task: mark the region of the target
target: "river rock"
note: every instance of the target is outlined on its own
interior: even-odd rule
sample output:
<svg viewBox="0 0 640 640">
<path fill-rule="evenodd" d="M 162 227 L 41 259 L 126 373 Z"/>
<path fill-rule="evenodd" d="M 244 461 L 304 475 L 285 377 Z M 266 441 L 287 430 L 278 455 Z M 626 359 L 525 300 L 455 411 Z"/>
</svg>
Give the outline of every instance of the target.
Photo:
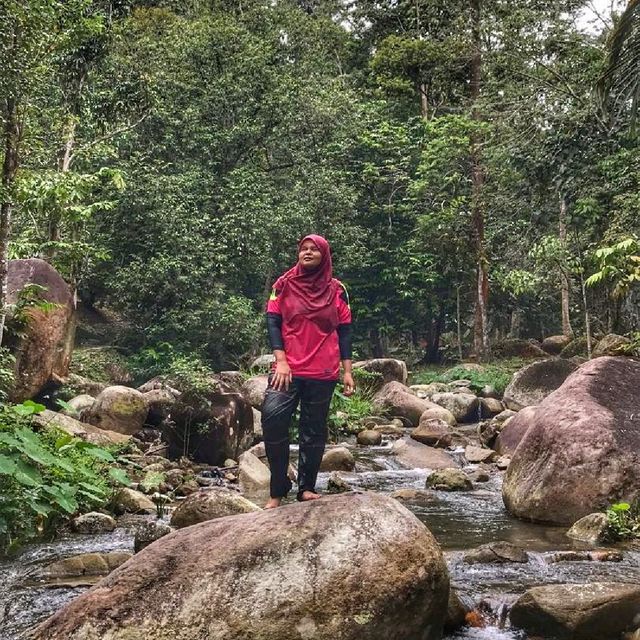
<svg viewBox="0 0 640 640">
<path fill-rule="evenodd" d="M 457 594 L 457 592 L 452 588 L 449 593 L 449 597 L 447 609 L 447 615 L 445 620 L 444 629 L 447 631 L 455 631 L 465 625 L 465 619 L 468 609 L 464 605 Z"/>
<path fill-rule="evenodd" d="M 403 503 L 419 506 L 428 506 L 438 502 L 439 498 L 433 490 L 403 488 L 395 491 L 390 494 L 391 497 Z"/>
<path fill-rule="evenodd" d="M 409 388 L 398 382 L 389 382 L 383 386 L 381 390 L 374 396 L 373 403 L 374 409 L 392 414 L 407 419 L 412 427 L 419 425 L 420 418 L 425 411 L 437 405 L 429 401 L 419 398 L 409 390 Z"/>
<path fill-rule="evenodd" d="M 149 497 L 142 493 L 130 488 L 126 487 L 121 489 L 116 495 L 114 499 L 114 510 L 118 513 L 156 513 L 156 506 Z"/>
<path fill-rule="evenodd" d="M 438 544 L 424 524 L 394 499 L 374 493 L 354 494 L 350 493 L 258 512 L 213 520 L 177 531 L 148 546 L 93 588 L 68 604 L 34 630 L 33 640 L 120 640 L 140 638 L 147 640 L 191 639 L 228 640 L 313 638 L 317 640 L 415 640 L 440 640 L 447 606 L 449 587 L 447 568 Z"/>
<path fill-rule="evenodd" d="M 254 409 L 261 411 L 264 400 L 265 393 L 268 386 L 268 375 L 258 375 L 247 379 L 242 386 L 242 393 Z"/>
<path fill-rule="evenodd" d="M 439 393 L 432 396 L 432 402 L 443 407 L 452 413 L 457 422 L 476 422 L 479 418 L 479 400 L 475 395 L 462 392 L 460 393 L 448 392 L 446 393 Z"/>
<path fill-rule="evenodd" d="M 352 490 L 352 488 L 346 480 L 340 476 L 338 472 L 333 472 L 330 476 L 327 483 L 327 493 L 333 494 L 340 493 L 344 493 Z"/>
<path fill-rule="evenodd" d="M 70 361 L 74 338 L 74 308 L 73 296 L 69 287 L 59 273 L 47 262 L 38 258 L 10 260 L 7 265 L 7 296 L 6 303 L 11 313 L 19 299 L 20 293 L 26 286 L 35 284 L 45 288 L 37 294 L 43 302 L 52 303 L 46 309 L 38 306 L 27 307 L 24 311 L 27 321 L 21 336 L 17 338 L 17 344 L 12 350 L 16 359 L 14 367 L 15 377 L 9 392 L 9 399 L 14 402 L 21 402 L 37 395 L 52 381 L 58 382 L 68 375 Z"/>
<path fill-rule="evenodd" d="M 144 522 L 136 527 L 134 538 L 134 551 L 137 553 L 157 540 L 166 535 L 173 532 L 175 529 L 165 522 L 161 520 L 155 520 L 148 522 Z"/>
<path fill-rule="evenodd" d="M 494 460 L 496 456 L 496 452 L 491 449 L 468 445 L 465 449 L 465 457 L 468 462 L 473 464 L 478 463 L 490 462 Z"/>
<path fill-rule="evenodd" d="M 529 520 L 569 524 L 590 513 L 603 510 L 611 504 L 622 500 L 631 503 L 640 495 L 640 401 L 638 393 L 640 386 L 640 362 L 622 357 L 603 357 L 589 361 L 568 378 L 561 388 L 545 399 L 533 414 L 529 428 L 515 451 L 504 479 L 503 498 L 508 510 L 515 515 Z"/>
<path fill-rule="evenodd" d="M 525 366 L 514 374 L 504 393 L 503 401 L 507 408 L 517 411 L 527 406 L 538 405 L 547 396 L 561 386 L 568 376 L 576 370 L 578 366 L 575 362 L 561 358 L 552 358 Z"/>
<path fill-rule="evenodd" d="M 258 457 L 249 451 L 247 451 L 240 456 L 238 461 L 239 467 L 239 482 L 242 493 L 250 494 L 257 494 L 269 491 L 271 474 L 268 466 L 261 461 Z"/>
<path fill-rule="evenodd" d="M 426 480 L 426 486 L 437 490 L 450 491 L 467 491 L 473 488 L 470 480 L 462 470 L 454 468 L 445 468 L 431 473 Z"/>
<path fill-rule="evenodd" d="M 420 422 L 431 420 L 442 420 L 454 428 L 457 424 L 456 419 L 452 412 L 445 408 L 434 404 L 432 408 L 427 409 L 420 417 Z"/>
<path fill-rule="evenodd" d="M 435 382 L 428 384 L 420 384 L 412 385 L 408 388 L 418 397 L 422 399 L 429 399 L 436 393 L 448 392 L 449 388 L 446 383 Z"/>
<path fill-rule="evenodd" d="M 494 416 L 499 415 L 505 408 L 503 404 L 500 400 L 493 398 L 480 398 L 480 414 L 482 418 L 490 418 Z"/>
<path fill-rule="evenodd" d="M 262 416 L 261 412 L 256 409 L 252 407 L 253 417 L 253 437 L 254 441 L 262 441 L 264 436 L 262 426 Z"/>
<path fill-rule="evenodd" d="M 96 512 L 90 512 L 81 515 L 73 519 L 71 523 L 71 527 L 76 533 L 89 534 L 98 534 L 113 531 L 116 527 L 116 522 L 114 518 L 107 514 Z"/>
<path fill-rule="evenodd" d="M 382 440 L 382 433 L 375 430 L 368 429 L 358 432 L 357 437 L 357 444 L 364 446 L 376 446 L 381 444 Z"/>
<path fill-rule="evenodd" d="M 259 507 L 236 492 L 221 488 L 212 488 L 198 491 L 192 494 L 178 506 L 172 514 L 170 523 L 173 527 L 182 528 L 217 518 L 260 510 Z"/>
<path fill-rule="evenodd" d="M 107 388 L 99 394 L 91 408 L 82 415 L 85 421 L 102 429 L 109 430 L 131 436 L 143 427 L 148 411 L 148 407 L 144 395 L 135 389 L 117 385 Z"/>
<path fill-rule="evenodd" d="M 363 369 L 369 372 L 381 374 L 384 383 L 395 381 L 405 385 L 407 381 L 408 375 L 407 367 L 405 361 L 389 358 L 377 358 L 364 361 L 354 362 L 353 367 Z"/>
<path fill-rule="evenodd" d="M 551 355 L 559 355 L 562 351 L 572 340 L 572 336 L 558 335 L 553 336 L 549 336 L 542 341 L 542 349 L 547 353 Z"/>
<path fill-rule="evenodd" d="M 592 358 L 596 358 L 606 356 L 624 355 L 625 351 L 630 343 L 631 342 L 629 338 L 616 334 L 607 334 L 600 340 L 594 348 L 592 354 Z"/>
<path fill-rule="evenodd" d="M 637 624 L 637 616 L 640 609 L 640 586 L 636 584 L 610 583 L 602 583 L 549 585 L 531 588 L 520 597 L 511 610 L 510 619 L 513 626 L 523 629 L 530 635 L 571 640 L 618 640 L 623 631 L 634 629 Z"/>
<path fill-rule="evenodd" d="M 533 422 L 537 410 L 537 406 L 529 406 L 520 411 L 513 417 L 505 421 L 495 439 L 494 448 L 499 455 L 503 455 L 512 456 L 521 440 L 522 440 Z"/>
<path fill-rule="evenodd" d="M 466 553 L 463 557 L 463 561 L 467 564 L 492 563 L 524 563 L 528 562 L 528 555 L 524 549 L 505 541 L 498 541 L 482 545 L 471 551 Z"/>
<path fill-rule="evenodd" d="M 410 437 L 420 443 L 434 447 L 446 448 L 452 444 L 452 437 L 449 431 L 449 425 L 442 420 L 432 419 L 425 420 L 421 418 L 419 426 L 411 432 Z"/>
<path fill-rule="evenodd" d="M 401 464 L 408 468 L 415 469 L 439 469 L 455 467 L 457 463 L 453 457 L 441 449 L 439 449 L 422 444 L 410 438 L 405 437 L 394 442 L 391 452 Z"/>
<path fill-rule="evenodd" d="M 498 390 L 491 384 L 487 384 L 479 391 L 478 396 L 482 398 L 500 400 L 502 396 Z"/>
<path fill-rule="evenodd" d="M 332 447 L 325 452 L 322 459 L 320 467 L 320 471 L 326 472 L 337 471 L 353 471 L 355 467 L 355 460 L 351 452 L 345 447 Z"/>
<path fill-rule="evenodd" d="M 571 528 L 567 531 L 566 535 L 573 539 L 592 544 L 596 544 L 605 540 L 608 527 L 608 518 L 605 513 L 597 512 L 585 516 L 573 524 Z"/>
<path fill-rule="evenodd" d="M 81 422 L 70 416 L 48 410 L 47 410 L 33 416 L 32 420 L 34 424 L 46 428 L 56 428 L 68 434 L 94 444 L 101 446 L 126 443 L 130 441 L 131 437 L 118 432 L 106 430 L 87 423 Z"/>
<path fill-rule="evenodd" d="M 43 577 L 61 579 L 89 575 L 93 576 L 100 575 L 106 575 L 132 557 L 132 554 L 128 552 L 109 552 L 107 553 L 84 553 L 69 557 L 52 563 L 44 567 L 40 575 Z"/>
</svg>

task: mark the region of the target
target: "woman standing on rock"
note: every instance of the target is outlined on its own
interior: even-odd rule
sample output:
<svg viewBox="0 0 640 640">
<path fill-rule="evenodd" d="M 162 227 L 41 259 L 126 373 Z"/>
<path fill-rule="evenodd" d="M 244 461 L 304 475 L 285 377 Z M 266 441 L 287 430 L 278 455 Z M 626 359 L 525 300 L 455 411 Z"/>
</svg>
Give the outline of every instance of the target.
<svg viewBox="0 0 640 640">
<path fill-rule="evenodd" d="M 289 428 L 293 414 L 300 402 L 298 487 L 297 500 L 306 501 L 321 498 L 315 491 L 315 485 L 327 438 L 326 422 L 332 395 L 340 374 L 340 362 L 343 367 L 344 395 L 351 395 L 354 391 L 351 355 L 351 314 L 346 289 L 332 274 L 332 263 L 329 244 L 322 236 L 312 234 L 303 238 L 299 244 L 297 264 L 281 276 L 274 285 L 267 306 L 267 321 L 269 341 L 276 358 L 263 404 L 262 425 L 266 452 L 271 470 L 270 499 L 264 508 L 278 507 L 293 485 L 288 477 L 289 453 Z"/>
</svg>

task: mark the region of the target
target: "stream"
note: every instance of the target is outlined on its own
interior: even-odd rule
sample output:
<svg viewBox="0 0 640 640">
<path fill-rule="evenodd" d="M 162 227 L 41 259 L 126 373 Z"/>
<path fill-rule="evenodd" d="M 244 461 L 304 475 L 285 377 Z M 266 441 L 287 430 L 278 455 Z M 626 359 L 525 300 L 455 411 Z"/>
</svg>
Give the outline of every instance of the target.
<svg viewBox="0 0 640 640">
<path fill-rule="evenodd" d="M 493 473 L 488 482 L 475 484 L 471 492 L 437 492 L 434 498 L 420 506 L 405 504 L 428 527 L 442 547 L 451 576 L 451 582 L 463 603 L 481 612 L 486 626 L 479 628 L 466 627 L 455 633 L 443 636 L 447 640 L 522 640 L 523 636 L 509 629 L 507 615 L 511 604 L 529 587 L 550 583 L 611 581 L 640 583 L 640 546 L 616 546 L 624 554 L 621 562 L 571 561 L 553 561 L 556 552 L 591 548 L 565 537 L 566 529 L 526 523 L 510 517 L 503 506 L 501 496 L 502 473 Z M 97 535 L 64 534 L 52 542 L 29 545 L 15 558 L 0 561 L 0 640 L 17 640 L 24 631 L 41 621 L 89 587 L 59 584 L 54 588 L 28 584 L 29 580 L 38 568 L 53 561 L 76 554 L 90 552 L 132 551 L 136 523 L 153 516 L 128 516 L 120 518 L 118 528 L 112 533 Z M 390 454 L 390 443 L 377 447 L 359 447 L 348 445 L 356 458 L 356 472 L 340 474 L 353 488 L 388 493 L 401 489 L 424 489 L 428 471 L 419 469 L 405 470 Z M 464 564 L 464 552 L 482 544 L 500 540 L 507 541 L 522 547 L 529 553 L 529 562 L 522 564 Z M 330 473 L 320 473 L 318 483 L 320 491 L 325 490 Z M 478 465 L 469 465 L 469 471 Z"/>
</svg>

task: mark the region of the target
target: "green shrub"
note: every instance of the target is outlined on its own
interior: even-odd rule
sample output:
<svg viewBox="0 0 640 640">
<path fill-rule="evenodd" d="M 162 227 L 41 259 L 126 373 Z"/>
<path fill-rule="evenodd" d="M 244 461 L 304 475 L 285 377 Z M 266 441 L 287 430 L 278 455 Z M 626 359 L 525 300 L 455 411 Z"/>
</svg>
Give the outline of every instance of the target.
<svg viewBox="0 0 640 640">
<path fill-rule="evenodd" d="M 111 466 L 117 461 L 109 450 L 75 438 L 55 428 L 35 432 L 31 425 L 31 416 L 43 410 L 44 406 L 28 401 L 20 405 L 5 405 L 0 412 L 0 551 L 5 552 L 33 538 L 54 533 L 59 526 L 76 513 L 100 508 L 110 500 L 114 483 L 129 484 L 127 476 L 119 468 Z"/>
<path fill-rule="evenodd" d="M 70 372 L 97 382 L 112 384 L 127 383 L 131 381 L 131 375 L 129 371 L 127 358 L 118 350 L 112 347 L 88 347 L 74 350 L 70 364 Z"/>
<path fill-rule="evenodd" d="M 612 540 L 619 540 L 631 538 L 640 538 L 640 500 L 636 500 L 632 505 L 628 503 L 624 502 L 614 504 L 606 510 L 608 521 L 607 537 Z"/>
</svg>

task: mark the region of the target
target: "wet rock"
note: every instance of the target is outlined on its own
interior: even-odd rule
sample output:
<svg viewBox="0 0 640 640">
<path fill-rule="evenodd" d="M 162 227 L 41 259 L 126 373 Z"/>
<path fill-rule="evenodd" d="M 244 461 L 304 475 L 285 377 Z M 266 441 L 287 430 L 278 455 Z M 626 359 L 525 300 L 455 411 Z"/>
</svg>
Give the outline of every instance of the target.
<svg viewBox="0 0 640 640">
<path fill-rule="evenodd" d="M 570 374 L 579 367 L 574 361 L 559 358 L 551 358 L 528 365 L 516 372 L 505 390 L 503 401 L 507 408 L 517 411 L 528 406 L 538 405 L 546 397 L 561 386 Z"/>
<path fill-rule="evenodd" d="M 481 469 L 477 469 L 468 476 L 471 481 L 477 483 L 484 483 L 489 481 L 490 477 L 489 473 L 485 470 Z"/>
<path fill-rule="evenodd" d="M 512 456 L 520 443 L 533 423 L 537 410 L 537 406 L 531 406 L 523 409 L 514 417 L 504 422 L 502 428 L 495 439 L 494 448 L 499 455 L 505 455 Z"/>
<path fill-rule="evenodd" d="M 508 456 L 504 455 L 502 456 L 501 456 L 495 460 L 496 467 L 500 470 L 506 470 L 511 462 L 511 458 Z"/>
<path fill-rule="evenodd" d="M 621 552 L 615 550 L 603 549 L 599 550 L 585 551 L 577 551 L 573 550 L 565 551 L 560 551 L 547 555 L 545 559 L 548 563 L 569 562 L 582 562 L 586 561 L 591 562 L 620 562 L 624 559 Z"/>
<path fill-rule="evenodd" d="M 615 334 L 606 334 L 597 344 L 594 348 L 592 354 L 592 358 L 596 358 L 604 356 L 611 356 L 624 355 L 631 342 L 627 337 Z"/>
<path fill-rule="evenodd" d="M 384 383 L 395 381 L 405 385 L 407 381 L 408 375 L 407 367 L 405 362 L 400 360 L 388 358 L 378 358 L 365 361 L 353 362 L 353 368 L 359 368 L 372 373 L 381 373 Z"/>
<path fill-rule="evenodd" d="M 330 476 L 328 480 L 327 487 L 327 493 L 331 494 L 344 493 L 352 490 L 351 485 L 336 472 L 333 472 Z"/>
<path fill-rule="evenodd" d="M 137 553 L 157 540 L 166 535 L 173 532 L 175 529 L 162 520 L 156 520 L 140 524 L 136 529 L 134 537 L 134 551 Z"/>
<path fill-rule="evenodd" d="M 541 346 L 545 352 L 551 355 L 559 355 L 565 347 L 567 347 L 572 340 L 571 336 L 559 335 L 551 336 L 544 339 Z"/>
<path fill-rule="evenodd" d="M 482 545 L 464 555 L 463 560 L 466 564 L 493 563 L 524 563 L 528 562 L 528 555 L 524 549 L 507 542 L 499 541 Z"/>
<path fill-rule="evenodd" d="M 640 495 L 640 415 L 638 399 L 640 384 L 640 363 L 628 358 L 604 357 L 592 360 L 582 366 L 553 394 L 544 400 L 535 412 L 528 430 L 514 453 L 503 483 L 503 499 L 508 510 L 513 514 L 528 520 L 571 524 L 583 516 L 599 511 L 620 500 L 631 502 Z M 507 428 L 518 420 L 518 415 Z"/>
<path fill-rule="evenodd" d="M 349 450 L 344 447 L 334 447 L 327 450 L 323 456 L 320 468 L 320 471 L 326 472 L 329 471 L 352 471 L 355 467 L 355 459 Z"/>
<path fill-rule="evenodd" d="M 405 432 L 405 429 L 392 424 L 387 424 L 383 425 L 377 425 L 372 429 L 386 436 L 398 438 L 404 436 Z"/>
<path fill-rule="evenodd" d="M 434 491 L 417 489 L 403 488 L 405 489 L 398 489 L 390 494 L 391 497 L 403 503 L 407 503 L 417 506 L 427 506 L 439 501 L 439 499 Z"/>
<path fill-rule="evenodd" d="M 442 420 L 454 428 L 457 424 L 456 419 L 452 412 L 445 408 L 437 405 L 435 405 L 431 408 L 426 410 L 420 417 L 420 422 L 428 420 Z"/>
<path fill-rule="evenodd" d="M 504 406 L 500 400 L 493 398 L 482 398 L 480 401 L 480 413 L 482 418 L 490 418 L 494 416 L 498 415 L 504 410 Z"/>
<path fill-rule="evenodd" d="M 239 465 L 239 483 L 242 492 L 247 494 L 260 493 L 269 491 L 271 474 L 269 468 L 258 457 L 247 451 L 240 456 L 238 461 Z"/>
<path fill-rule="evenodd" d="M 97 576 L 106 575 L 132 557 L 132 554 L 127 552 L 111 552 L 107 553 L 88 553 L 80 554 L 54 562 L 44 567 L 41 573 L 41 577 L 61 579 L 82 576 Z"/>
<path fill-rule="evenodd" d="M 457 393 L 450 392 L 435 394 L 432 398 L 433 402 L 443 407 L 452 413 L 457 422 L 476 422 L 479 418 L 479 399 L 474 395 L 466 393 Z"/>
<path fill-rule="evenodd" d="M 114 518 L 107 514 L 96 512 L 90 512 L 81 515 L 73 519 L 71 523 L 71 527 L 76 533 L 89 534 L 98 534 L 113 531 L 116 527 L 116 522 Z"/>
<path fill-rule="evenodd" d="M 258 506 L 248 500 L 238 493 L 224 488 L 204 489 L 192 494 L 177 507 L 171 517 L 170 523 L 172 527 L 182 528 L 217 518 L 260 510 Z"/>
<path fill-rule="evenodd" d="M 583 517 L 573 524 L 566 534 L 569 537 L 583 542 L 592 543 L 597 543 L 605 540 L 608 527 L 608 518 L 605 513 L 597 512 Z"/>
<path fill-rule="evenodd" d="M 493 460 L 496 456 L 496 452 L 491 449 L 487 449 L 471 445 L 470 445 L 465 448 L 465 457 L 469 463 L 476 463 L 489 462 Z"/>
<path fill-rule="evenodd" d="M 434 419 L 421 419 L 419 426 L 411 432 L 410 437 L 414 440 L 423 444 L 434 447 L 446 448 L 452 444 L 452 437 L 449 431 L 449 425 L 442 420 Z"/>
<path fill-rule="evenodd" d="M 33 640 L 80 640 L 84 638 L 164 640 L 168 638 L 268 638 L 272 640 L 291 640 L 292 634 L 322 640 L 381 640 L 440 639 L 446 611 L 449 589 L 448 571 L 438 544 L 423 523 L 400 504 L 386 496 L 369 492 L 326 497 L 317 501 L 214 520 L 170 534 L 144 549 L 94 588 L 69 603 L 35 630 Z"/>
<path fill-rule="evenodd" d="M 525 630 L 528 634 L 574 640 L 618 640 L 622 632 L 634 628 L 635 620 L 640 608 L 640 586 L 635 584 L 609 583 L 602 583 L 550 585 L 531 588 L 519 598 L 511 610 L 510 617 L 512 625 Z"/>
<path fill-rule="evenodd" d="M 426 480 L 426 486 L 437 490 L 448 491 L 467 491 L 472 490 L 472 483 L 462 470 L 454 468 L 445 468 L 431 473 Z"/>
<path fill-rule="evenodd" d="M 455 631 L 465 625 L 465 617 L 468 611 L 458 596 L 456 591 L 454 589 L 450 589 L 447 609 L 447 613 L 444 625 L 444 629 L 447 631 Z"/>
<path fill-rule="evenodd" d="M 114 499 L 114 508 L 115 512 L 120 514 L 125 513 L 156 513 L 156 506 L 149 497 L 142 493 L 130 488 L 126 487 L 121 489 L 116 495 Z"/>
<path fill-rule="evenodd" d="M 369 429 L 361 431 L 357 434 L 357 444 L 364 446 L 376 446 L 381 444 L 382 440 L 382 434 L 378 431 Z"/>
<path fill-rule="evenodd" d="M 144 395 L 135 389 L 117 385 L 107 388 L 99 394 L 91 408 L 84 413 L 83 420 L 100 428 L 128 435 L 134 434 L 143 427 L 148 411 L 148 407 Z"/>
<path fill-rule="evenodd" d="M 405 437 L 394 442 L 392 448 L 391 452 L 401 464 L 408 468 L 414 469 L 439 469 L 456 467 L 458 464 L 453 457 L 441 449 L 439 449 L 422 444 L 410 438 Z"/>
<path fill-rule="evenodd" d="M 268 383 L 268 375 L 258 375 L 247 379 L 242 386 L 242 393 L 254 409 L 261 411 L 264 398 Z"/>
<path fill-rule="evenodd" d="M 381 390 L 374 396 L 373 405 L 376 410 L 389 413 L 397 416 L 406 418 L 409 422 L 409 426 L 415 427 L 419 424 L 420 418 L 427 409 L 432 408 L 434 404 L 426 400 L 420 399 L 405 386 L 398 382 L 389 382 L 383 386 Z"/>
</svg>

